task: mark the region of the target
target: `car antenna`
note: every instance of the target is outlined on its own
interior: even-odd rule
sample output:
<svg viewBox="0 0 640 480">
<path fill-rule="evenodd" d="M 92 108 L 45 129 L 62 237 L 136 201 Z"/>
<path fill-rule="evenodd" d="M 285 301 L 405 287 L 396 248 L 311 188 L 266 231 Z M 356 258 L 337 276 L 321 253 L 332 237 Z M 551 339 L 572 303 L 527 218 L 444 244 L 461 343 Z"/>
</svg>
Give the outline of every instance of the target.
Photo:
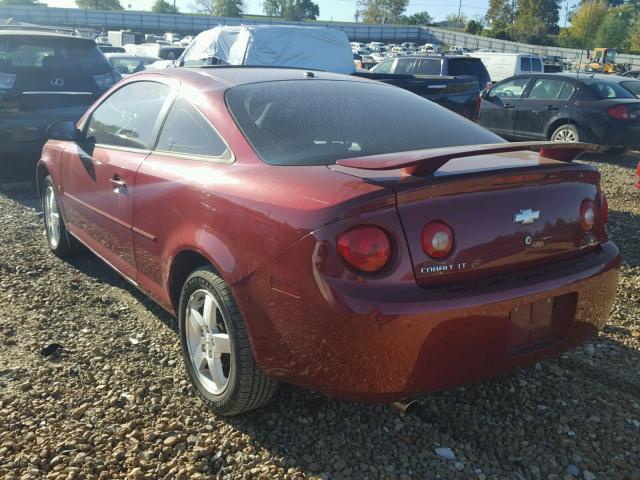
<svg viewBox="0 0 640 480">
<path fill-rule="evenodd" d="M 567 127 L 571 124 L 571 120 L 573 116 L 574 107 L 576 102 L 575 98 L 577 95 L 580 87 L 578 84 L 574 93 L 574 98 L 570 105 L 568 118 L 566 123 Z M 584 48 L 580 49 L 580 54 L 578 60 L 578 64 L 576 70 L 576 80 L 579 81 L 580 70 L 582 63 L 583 54 L 586 47 L 586 39 L 584 39 L 583 44 Z M 587 17 L 587 24 L 590 24 L 593 13 L 594 7 L 594 1 L 589 6 L 589 11 Z"/>
</svg>

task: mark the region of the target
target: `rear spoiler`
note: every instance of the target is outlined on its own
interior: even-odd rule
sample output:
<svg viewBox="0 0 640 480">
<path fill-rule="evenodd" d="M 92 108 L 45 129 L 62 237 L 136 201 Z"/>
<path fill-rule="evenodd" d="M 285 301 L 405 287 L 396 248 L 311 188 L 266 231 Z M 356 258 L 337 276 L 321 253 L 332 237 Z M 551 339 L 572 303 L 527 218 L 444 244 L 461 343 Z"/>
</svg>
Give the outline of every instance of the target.
<svg viewBox="0 0 640 480">
<path fill-rule="evenodd" d="M 461 146 L 419 150 L 343 159 L 336 161 L 338 165 L 352 168 L 370 170 L 394 170 L 401 169 L 403 175 L 431 175 L 451 160 L 457 158 L 522 151 L 537 151 L 541 157 L 564 162 L 571 162 L 584 152 L 601 152 L 602 146 L 585 143 L 562 143 L 545 141 L 547 142 L 519 142 Z"/>
</svg>

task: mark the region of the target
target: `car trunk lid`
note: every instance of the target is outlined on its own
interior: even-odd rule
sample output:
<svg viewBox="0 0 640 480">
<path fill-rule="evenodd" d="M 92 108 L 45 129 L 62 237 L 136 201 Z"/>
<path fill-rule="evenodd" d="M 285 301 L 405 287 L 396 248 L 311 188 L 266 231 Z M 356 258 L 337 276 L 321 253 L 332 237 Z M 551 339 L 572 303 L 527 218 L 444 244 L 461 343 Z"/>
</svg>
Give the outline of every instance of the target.
<svg viewBox="0 0 640 480">
<path fill-rule="evenodd" d="M 597 208 L 601 201 L 598 172 L 592 166 L 567 163 L 578 152 L 590 147 L 535 144 L 468 147 L 456 147 L 455 153 L 433 152 L 407 152 L 405 162 L 400 160 L 401 153 L 387 156 L 387 167 L 400 166 L 397 170 L 366 170 L 366 158 L 340 161 L 338 168 L 344 172 L 358 175 L 358 171 L 370 180 L 387 184 L 396 191 L 398 213 L 401 218 L 413 264 L 416 281 L 422 285 L 485 277 L 577 256 L 592 248 L 606 237 L 603 224 L 596 222 L 596 227 L 587 233 L 580 224 L 580 211 L 583 200 L 591 200 Z M 454 245 L 449 255 L 442 259 L 431 258 L 422 247 L 423 228 L 432 221 L 444 222 L 453 231 Z M 384 159 L 369 159 L 369 167 L 379 167 Z M 532 150 L 541 148 L 546 157 Z M 426 155 L 432 159 L 417 160 Z M 466 156 L 470 152 L 476 156 Z"/>
</svg>

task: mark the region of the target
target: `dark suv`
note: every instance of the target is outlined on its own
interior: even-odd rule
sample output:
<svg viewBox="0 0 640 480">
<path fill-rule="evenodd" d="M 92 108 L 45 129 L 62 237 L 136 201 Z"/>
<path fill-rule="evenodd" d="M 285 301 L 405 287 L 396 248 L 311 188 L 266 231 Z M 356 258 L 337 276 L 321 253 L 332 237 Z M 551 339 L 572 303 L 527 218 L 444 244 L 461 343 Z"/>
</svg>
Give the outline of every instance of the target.
<svg viewBox="0 0 640 480">
<path fill-rule="evenodd" d="M 481 91 L 491 86 L 491 78 L 485 66 L 479 58 L 457 55 L 453 56 L 445 55 L 437 55 L 431 56 L 415 55 L 385 59 L 377 65 L 370 71 L 377 73 L 448 76 L 473 76 L 478 78 L 479 87 Z"/>
<path fill-rule="evenodd" d="M 35 166 L 44 142 L 44 131 L 49 124 L 62 120 L 78 120 L 90 104 L 121 78 L 93 41 L 84 38 L 38 31 L 0 30 L 0 182 L 7 182 L 32 179 L 35 173 Z"/>
</svg>

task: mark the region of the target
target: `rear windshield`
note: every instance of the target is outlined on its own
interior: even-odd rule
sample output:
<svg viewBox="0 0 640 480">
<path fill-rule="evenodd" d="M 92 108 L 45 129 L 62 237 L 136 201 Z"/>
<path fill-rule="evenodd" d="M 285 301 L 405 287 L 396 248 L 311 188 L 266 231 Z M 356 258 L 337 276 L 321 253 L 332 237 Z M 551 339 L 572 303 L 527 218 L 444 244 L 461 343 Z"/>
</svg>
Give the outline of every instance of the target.
<svg viewBox="0 0 640 480">
<path fill-rule="evenodd" d="M 478 77 L 480 79 L 488 79 L 489 75 L 481 60 L 479 59 L 465 58 L 449 59 L 449 76 L 460 76 L 469 75 Z"/>
<path fill-rule="evenodd" d="M 281 81 L 243 85 L 231 88 L 226 93 L 227 105 L 237 124 L 262 159 L 268 163 L 278 165 L 330 165 L 343 158 L 452 146 L 504 142 L 500 137 L 448 110 L 405 90 L 383 84 L 347 81 L 305 80 L 301 81 Z"/>
<path fill-rule="evenodd" d="M 583 81 L 599 98 L 606 99 L 636 98 L 633 94 L 623 87 L 613 82 L 594 79 L 588 79 Z"/>
<path fill-rule="evenodd" d="M 0 72 L 12 73 L 27 69 L 70 70 L 81 71 L 93 74 L 102 74 L 111 71 L 110 64 L 96 46 L 89 42 L 70 39 L 50 37 L 6 36 L 0 38 Z"/>
<path fill-rule="evenodd" d="M 628 80 L 630 81 L 625 81 L 621 82 L 621 85 L 632 93 L 637 96 L 640 96 L 640 81 Z"/>
</svg>

